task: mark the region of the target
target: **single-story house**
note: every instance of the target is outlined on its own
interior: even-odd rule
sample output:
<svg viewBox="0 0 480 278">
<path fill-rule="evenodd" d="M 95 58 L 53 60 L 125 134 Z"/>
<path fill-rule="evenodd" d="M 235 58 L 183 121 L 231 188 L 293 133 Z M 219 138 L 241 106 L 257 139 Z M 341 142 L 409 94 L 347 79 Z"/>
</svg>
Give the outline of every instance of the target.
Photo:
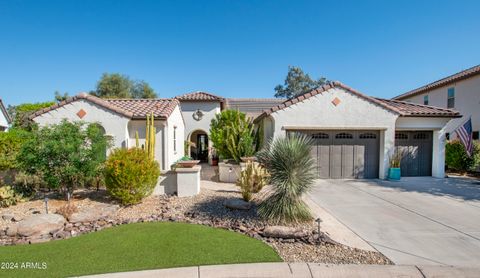
<svg viewBox="0 0 480 278">
<path fill-rule="evenodd" d="M 104 130 L 105 134 L 112 137 L 113 143 L 113 147 L 123 147 L 128 148 L 136 146 L 136 132 L 138 132 L 141 146 L 145 143 L 146 125 L 146 116 L 153 112 L 155 120 L 156 134 L 156 138 L 155 159 L 160 163 L 162 170 L 168 170 L 172 164 L 184 155 L 184 146 L 183 142 L 185 125 L 181 112 L 178 99 L 103 99 L 84 93 L 73 97 L 47 108 L 38 111 L 30 117 L 41 126 L 52 124 L 58 124 L 64 119 L 71 121 L 82 121 L 90 123 L 97 123 Z"/>
<path fill-rule="evenodd" d="M 401 166 L 403 176 L 425 176 L 444 177 L 445 153 L 445 126 L 453 118 L 461 117 L 459 112 L 449 109 L 394 100 L 376 98 L 365 95 L 339 82 L 332 82 L 292 99 L 232 99 L 224 98 L 205 92 L 195 92 L 181 95 L 171 99 L 102 99 L 86 94 L 79 95 L 37 112 L 32 116 L 33 120 L 41 125 L 57 123 L 64 119 L 75 121 L 96 122 L 102 126 L 106 134 L 113 137 L 114 147 L 131 147 L 135 145 L 135 131 L 139 132 L 142 144 L 145 137 L 145 118 L 148 113 L 154 112 L 157 130 L 155 158 L 160 162 L 163 170 L 170 170 L 170 165 L 184 155 L 184 141 L 194 142 L 189 155 L 206 162 L 210 157 L 212 146 L 209 140 L 210 121 L 224 109 L 237 109 L 255 118 L 254 123 L 263 129 L 264 141 L 294 132 L 310 135 L 314 142 L 312 150 L 319 178 L 386 178 L 390 159 L 396 150 L 405 153 Z"/>
<path fill-rule="evenodd" d="M 254 120 L 263 127 L 265 140 L 286 135 L 292 132 L 305 133 L 313 138 L 315 146 L 311 149 L 316 161 L 318 177 L 323 178 L 386 178 L 389 165 L 389 159 L 396 149 L 405 153 L 401 166 L 403 176 L 425 176 L 444 177 L 445 157 L 445 125 L 453 118 L 462 117 L 457 111 L 401 101 L 376 98 L 365 95 L 339 82 L 331 82 L 307 93 L 288 100 L 267 110 Z"/>
<path fill-rule="evenodd" d="M 0 132 L 5 131 L 7 130 L 11 122 L 11 118 L 8 113 L 6 108 L 3 103 L 1 99 L 0 100 Z"/>
</svg>

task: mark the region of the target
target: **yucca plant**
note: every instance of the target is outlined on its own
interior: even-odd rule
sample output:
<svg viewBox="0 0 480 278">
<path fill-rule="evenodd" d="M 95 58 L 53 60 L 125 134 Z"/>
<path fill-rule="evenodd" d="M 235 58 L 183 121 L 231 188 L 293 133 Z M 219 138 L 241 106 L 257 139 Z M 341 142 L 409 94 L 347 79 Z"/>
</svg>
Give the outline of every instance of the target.
<svg viewBox="0 0 480 278">
<path fill-rule="evenodd" d="M 270 174 L 270 182 L 272 189 L 264 200 L 259 205 L 258 212 L 260 216 L 274 223 L 291 222 L 300 222 L 307 221 L 312 219 L 311 213 L 307 205 L 303 202 L 302 197 L 311 187 L 316 177 L 315 172 L 315 163 L 310 154 L 311 144 L 311 139 L 302 135 L 294 135 L 286 137 L 281 137 L 267 143 L 266 145 L 257 155 L 259 162 L 264 165 L 267 170 Z"/>
</svg>

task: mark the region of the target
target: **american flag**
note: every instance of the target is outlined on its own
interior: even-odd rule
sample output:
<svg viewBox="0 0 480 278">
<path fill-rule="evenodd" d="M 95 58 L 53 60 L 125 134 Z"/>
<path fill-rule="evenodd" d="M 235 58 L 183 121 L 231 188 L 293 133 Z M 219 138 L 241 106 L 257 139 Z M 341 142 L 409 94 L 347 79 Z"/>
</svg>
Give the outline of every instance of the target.
<svg viewBox="0 0 480 278">
<path fill-rule="evenodd" d="M 470 119 L 457 129 L 456 132 L 457 135 L 460 140 L 465 147 L 466 153 L 467 151 L 468 156 L 471 156 L 473 152 L 473 143 L 472 132 L 472 128 L 471 117 Z"/>
</svg>

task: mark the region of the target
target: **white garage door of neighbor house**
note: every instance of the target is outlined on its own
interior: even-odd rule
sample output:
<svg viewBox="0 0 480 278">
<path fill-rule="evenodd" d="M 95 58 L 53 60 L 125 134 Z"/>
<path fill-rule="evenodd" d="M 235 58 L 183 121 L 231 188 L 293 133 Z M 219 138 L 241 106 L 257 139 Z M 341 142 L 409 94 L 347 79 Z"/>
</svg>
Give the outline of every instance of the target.
<svg viewBox="0 0 480 278">
<path fill-rule="evenodd" d="M 343 179 L 356 178 L 378 178 L 379 164 L 379 131 L 371 130 L 332 130 L 330 131 L 320 130 L 303 131 L 289 131 L 289 133 L 299 133 L 311 136 L 313 143 L 311 154 L 316 163 L 317 174 L 319 178 Z"/>
</svg>

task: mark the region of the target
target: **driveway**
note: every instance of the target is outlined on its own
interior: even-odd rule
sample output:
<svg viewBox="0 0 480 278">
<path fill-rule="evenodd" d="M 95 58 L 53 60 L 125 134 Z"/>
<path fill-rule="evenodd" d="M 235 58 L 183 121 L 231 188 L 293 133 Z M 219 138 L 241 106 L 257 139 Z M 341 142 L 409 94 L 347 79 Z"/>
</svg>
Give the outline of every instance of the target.
<svg viewBox="0 0 480 278">
<path fill-rule="evenodd" d="M 480 266 L 480 182 L 474 179 L 458 178 L 438 179 L 422 177 L 420 178 L 402 178 L 402 182 L 394 182 L 379 180 L 317 180 L 316 184 L 310 194 L 312 200 L 330 213 L 355 233 L 392 260 L 395 264 L 476 266 Z"/>
</svg>

